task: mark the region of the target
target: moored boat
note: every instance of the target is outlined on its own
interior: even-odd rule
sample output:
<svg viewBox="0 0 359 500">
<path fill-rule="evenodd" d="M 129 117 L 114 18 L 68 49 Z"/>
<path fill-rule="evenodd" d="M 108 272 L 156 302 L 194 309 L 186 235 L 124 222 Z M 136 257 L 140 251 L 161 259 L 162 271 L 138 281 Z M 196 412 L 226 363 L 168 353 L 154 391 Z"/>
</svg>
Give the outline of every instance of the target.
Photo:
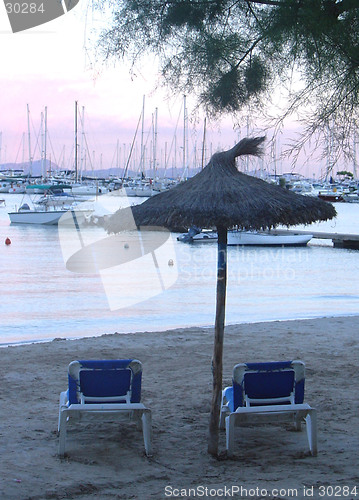
<svg viewBox="0 0 359 500">
<path fill-rule="evenodd" d="M 343 194 L 338 192 L 332 191 L 322 191 L 324 192 L 319 192 L 318 197 L 324 201 L 331 202 L 341 202 L 345 201 Z"/>
<path fill-rule="evenodd" d="M 63 214 L 67 211 L 63 209 L 55 210 L 49 210 L 31 209 L 28 204 L 24 204 L 16 211 L 8 213 L 11 223 L 22 224 L 35 224 L 52 225 L 56 225 Z"/>
<path fill-rule="evenodd" d="M 256 231 L 234 230 L 229 230 L 227 241 L 228 246 L 258 246 L 305 246 L 311 239 L 313 235 L 296 233 L 284 234 L 271 233 L 270 231 Z M 202 231 L 196 228 L 190 228 L 189 232 L 182 235 L 176 238 L 179 241 L 194 243 L 201 243 L 214 242 L 218 240 L 217 232 L 211 231 Z"/>
<path fill-rule="evenodd" d="M 313 235 L 305 235 L 297 233 L 283 234 L 277 234 L 269 232 L 253 231 L 247 231 L 235 230 L 233 231 L 228 231 L 228 245 L 254 245 L 277 246 L 305 246 L 311 239 Z"/>
<path fill-rule="evenodd" d="M 93 210 L 89 208 L 83 208 L 79 209 L 75 204 L 66 207 L 64 206 L 59 207 L 53 206 L 47 206 L 35 205 L 31 207 L 25 202 L 19 209 L 8 213 L 11 223 L 18 224 L 30 224 L 53 225 L 57 225 L 61 217 L 65 214 L 74 214 L 74 218 L 76 219 L 76 224 L 80 224 L 92 214 Z"/>
</svg>

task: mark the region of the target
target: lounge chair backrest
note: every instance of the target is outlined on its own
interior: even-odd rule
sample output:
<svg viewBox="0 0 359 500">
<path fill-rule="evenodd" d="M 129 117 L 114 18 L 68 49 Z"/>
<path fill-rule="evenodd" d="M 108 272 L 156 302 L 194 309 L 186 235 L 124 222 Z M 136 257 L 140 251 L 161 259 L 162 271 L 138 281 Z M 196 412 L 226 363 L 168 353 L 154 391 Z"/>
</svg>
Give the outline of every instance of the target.
<svg viewBox="0 0 359 500">
<path fill-rule="evenodd" d="M 305 364 L 301 361 L 296 360 L 294 361 L 258 363 L 237 364 L 233 370 L 233 407 L 230 411 L 235 411 L 238 407 L 258 405 L 265 405 L 303 403 L 304 398 Z"/>
<path fill-rule="evenodd" d="M 70 363 L 68 371 L 68 377 L 69 385 L 68 398 L 70 404 L 83 403 L 99 403 L 103 402 L 124 403 L 139 403 L 141 398 L 141 389 L 142 367 L 141 362 L 137 360 L 127 359 L 125 360 L 86 360 L 74 361 Z"/>
</svg>

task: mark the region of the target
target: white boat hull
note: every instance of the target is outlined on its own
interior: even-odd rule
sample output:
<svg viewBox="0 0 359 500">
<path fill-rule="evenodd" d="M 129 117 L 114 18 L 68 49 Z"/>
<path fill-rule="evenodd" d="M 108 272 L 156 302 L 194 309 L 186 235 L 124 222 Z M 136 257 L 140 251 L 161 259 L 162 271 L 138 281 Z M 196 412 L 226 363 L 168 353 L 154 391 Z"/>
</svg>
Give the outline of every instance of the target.
<svg viewBox="0 0 359 500">
<path fill-rule="evenodd" d="M 57 225 L 59 220 L 64 214 L 68 214 L 71 210 L 56 210 L 42 211 L 31 210 L 27 211 L 10 212 L 9 214 L 10 222 L 16 224 L 30 224 L 53 225 Z M 81 223 L 86 216 L 91 214 L 91 210 L 80 211 L 77 209 L 75 210 L 77 223 Z"/>
<path fill-rule="evenodd" d="M 240 231 L 228 231 L 228 245 L 255 245 L 278 246 L 299 246 L 306 245 L 312 237 L 312 235 L 294 234 L 273 234 L 262 232 Z"/>
<path fill-rule="evenodd" d="M 106 194 L 109 190 L 102 186 L 88 185 L 76 185 L 72 186 L 71 191 L 72 195 L 89 196 Z"/>
<path fill-rule="evenodd" d="M 255 246 L 259 245 L 268 246 L 304 246 L 309 242 L 313 235 L 303 234 L 297 234 L 293 233 L 289 234 L 272 234 L 268 232 L 244 231 L 237 230 L 235 231 L 228 231 L 228 237 L 227 242 L 228 246 L 244 246 L 242 245 L 251 246 L 249 245 Z M 202 232 L 195 235 L 188 241 L 195 243 L 200 243 L 215 242 L 218 240 L 216 232 Z"/>
</svg>

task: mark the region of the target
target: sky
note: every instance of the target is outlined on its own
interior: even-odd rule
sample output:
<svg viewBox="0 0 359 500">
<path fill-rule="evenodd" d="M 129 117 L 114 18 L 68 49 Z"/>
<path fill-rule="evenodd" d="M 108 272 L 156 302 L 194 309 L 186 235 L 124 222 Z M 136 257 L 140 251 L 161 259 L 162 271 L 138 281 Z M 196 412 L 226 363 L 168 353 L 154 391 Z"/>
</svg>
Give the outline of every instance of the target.
<svg viewBox="0 0 359 500">
<path fill-rule="evenodd" d="M 144 128 L 143 141 L 146 145 L 146 153 L 149 158 L 154 142 L 152 125 L 156 108 L 158 113 L 157 154 L 158 164 L 164 164 L 164 158 L 172 154 L 171 162 L 181 167 L 183 136 L 183 96 L 168 100 L 163 91 L 153 92 L 157 75 L 153 72 L 153 61 L 137 69 L 136 78 L 132 79 L 126 66 L 120 63 L 105 67 L 95 63 L 95 56 L 89 44 L 93 29 L 100 25 L 85 1 L 81 1 L 78 5 L 66 14 L 41 26 L 17 33 L 12 33 L 3 2 L 0 2 L 0 38 L 2 61 L 0 72 L 0 116 L 1 150 L 0 165 L 5 163 L 27 161 L 29 157 L 28 140 L 30 136 L 32 159 L 39 159 L 41 154 L 41 126 L 41 114 L 47 113 L 47 158 L 65 168 L 73 168 L 74 156 L 74 130 L 75 100 L 78 104 L 79 115 L 84 113 L 83 128 L 78 120 L 78 142 L 86 153 L 86 161 L 83 165 L 87 170 L 119 166 L 123 168 L 126 163 L 142 110 L 144 95 L 145 100 Z M 231 147 L 247 130 L 234 130 L 231 121 L 227 119 L 219 123 L 207 121 L 205 162 L 214 151 Z M 195 125 L 190 121 L 187 136 L 189 155 L 193 164 L 201 164 L 201 152 L 203 136 L 203 116 Z M 264 167 L 278 172 L 291 170 L 290 162 L 274 161 L 269 147 Z M 136 147 L 132 156 L 139 166 L 142 121 L 137 136 Z M 301 174 L 312 177 L 313 167 L 298 168 Z M 190 95 L 187 99 L 188 112 L 191 117 Z M 29 135 L 27 106 L 29 108 L 30 130 Z M 253 168 L 263 168 L 263 163 Z M 174 143 L 178 152 L 174 155 Z"/>
<path fill-rule="evenodd" d="M 143 140 L 146 144 L 147 152 L 153 148 L 153 133 L 151 129 L 157 107 L 158 140 L 157 157 L 159 162 L 174 149 L 175 140 L 178 148 L 177 161 L 181 162 L 181 144 L 183 140 L 183 96 L 168 100 L 163 91 L 153 92 L 156 78 L 149 61 L 148 67 L 137 68 L 136 78 L 131 78 L 127 66 L 119 64 L 106 67 L 94 62 L 95 56 L 88 41 L 94 28 L 97 24 L 92 15 L 81 3 L 65 15 L 41 26 L 13 34 L 10 27 L 4 5 L 0 1 L 0 39 L 2 58 L 0 73 L 1 94 L 0 99 L 1 164 L 5 163 L 27 161 L 29 157 L 29 135 L 33 159 L 40 158 L 41 151 L 41 114 L 45 115 L 46 108 L 48 139 L 47 144 L 47 157 L 64 167 L 72 168 L 74 155 L 75 101 L 78 102 L 79 115 L 85 114 L 81 128 L 82 117 L 78 117 L 78 142 L 86 152 L 86 169 L 113 167 L 126 162 L 143 107 L 143 100 L 145 95 L 144 131 Z M 212 124 L 215 145 L 208 143 L 208 155 L 221 145 L 231 147 L 238 137 L 238 133 L 233 131 L 230 123 L 225 126 L 229 133 L 219 130 L 219 123 Z M 203 133 L 203 123 L 198 123 L 195 132 L 189 124 L 188 140 L 200 150 Z M 135 141 L 141 144 L 142 121 Z M 138 143 L 132 156 L 140 157 Z M 28 108 L 30 119 L 30 135 L 28 131 Z"/>
<path fill-rule="evenodd" d="M 127 73 L 118 68 L 112 68 L 99 72 L 92 65 L 91 55 L 85 49 L 85 44 L 91 24 L 80 5 L 65 15 L 44 25 L 14 34 L 10 29 L 3 3 L 1 1 L 0 18 L 0 39 L 2 60 L 0 85 L 2 90 L 0 101 L 0 129 L 2 133 L 2 161 L 21 161 L 23 155 L 22 148 L 22 134 L 26 133 L 26 141 L 28 137 L 27 114 L 27 104 L 30 110 L 31 140 L 34 149 L 41 124 L 41 114 L 47 106 L 47 126 L 50 140 L 53 146 L 55 156 L 60 156 L 65 144 L 69 156 L 74 140 L 74 117 L 75 101 L 78 101 L 79 113 L 85 107 L 85 130 L 91 151 L 96 150 L 99 157 L 102 153 L 106 162 L 111 148 L 116 149 L 117 139 L 127 142 L 134 133 L 134 120 L 135 126 L 142 107 L 142 95 L 149 91 L 149 86 L 144 77 L 133 83 Z M 28 146 L 26 142 L 26 160 L 28 158 Z M 122 138 L 123 133 L 127 139 Z M 18 152 L 20 146 L 20 158 Z"/>
</svg>

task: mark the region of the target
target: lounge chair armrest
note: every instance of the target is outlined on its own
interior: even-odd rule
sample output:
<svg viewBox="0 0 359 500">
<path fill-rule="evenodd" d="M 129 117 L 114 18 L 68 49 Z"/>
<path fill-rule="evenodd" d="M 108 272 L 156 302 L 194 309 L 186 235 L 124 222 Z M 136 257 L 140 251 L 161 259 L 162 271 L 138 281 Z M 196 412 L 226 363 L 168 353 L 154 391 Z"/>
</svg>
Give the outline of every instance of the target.
<svg viewBox="0 0 359 500">
<path fill-rule="evenodd" d="M 226 387 L 222 392 L 222 397 L 221 406 L 226 406 L 231 410 L 229 411 L 234 411 L 233 404 L 233 388 L 231 385 L 230 387 Z"/>
<path fill-rule="evenodd" d="M 293 412 L 309 410 L 313 409 L 306 403 L 301 403 L 299 404 L 275 405 L 258 406 L 246 407 L 240 407 L 236 409 L 235 413 L 247 413 L 245 414 L 252 413 L 257 414 L 261 412 L 261 411 L 266 414 L 270 413 Z"/>
<path fill-rule="evenodd" d="M 93 403 L 83 404 L 77 403 L 79 404 L 72 404 L 68 406 L 68 410 L 75 410 L 98 411 L 117 411 L 122 410 L 127 411 L 144 410 L 142 411 L 149 410 L 141 403 Z"/>
</svg>

